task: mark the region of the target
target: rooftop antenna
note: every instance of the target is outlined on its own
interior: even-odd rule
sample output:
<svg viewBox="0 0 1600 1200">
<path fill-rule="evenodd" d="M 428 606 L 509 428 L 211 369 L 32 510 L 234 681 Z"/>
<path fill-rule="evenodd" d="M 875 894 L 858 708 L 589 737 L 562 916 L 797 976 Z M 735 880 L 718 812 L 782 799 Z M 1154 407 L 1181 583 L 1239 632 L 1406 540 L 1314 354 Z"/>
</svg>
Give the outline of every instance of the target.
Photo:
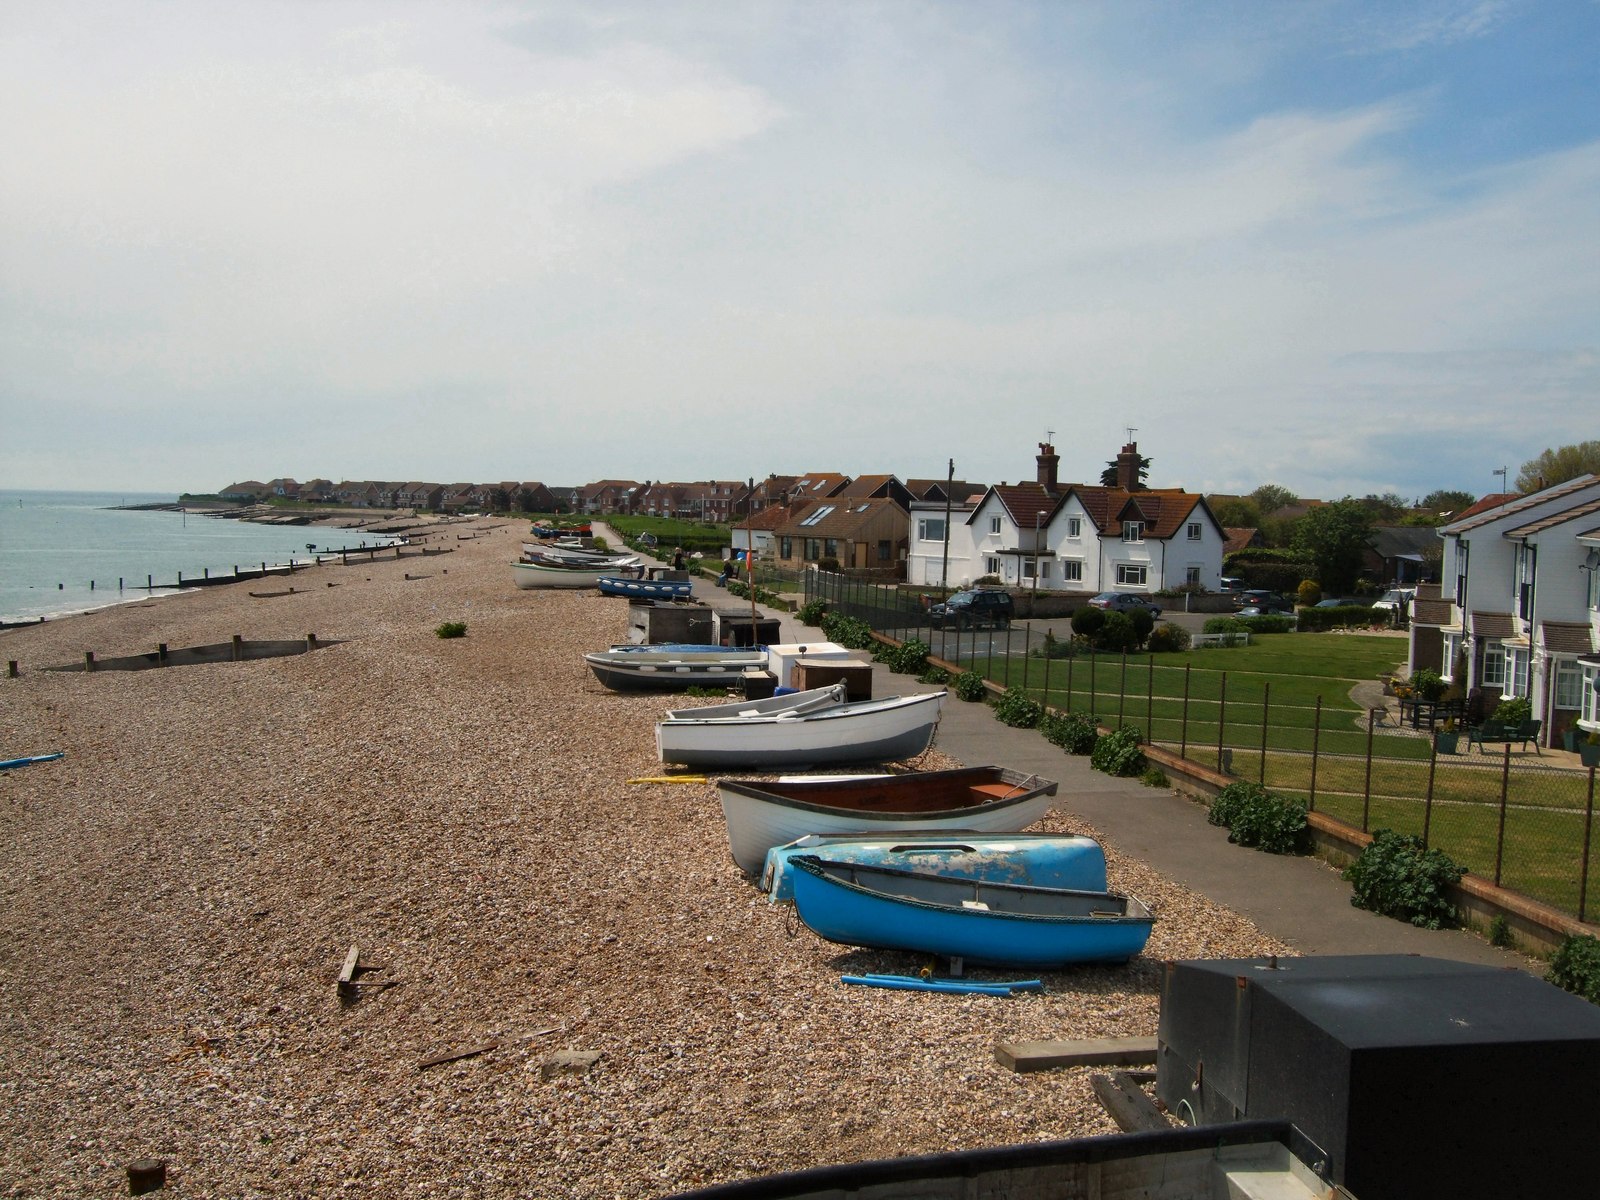
<svg viewBox="0 0 1600 1200">
<path fill-rule="evenodd" d="M 1508 468 L 1504 466 L 1494 470 L 1492 474 L 1500 477 L 1502 492 L 1505 490 Z"/>
<path fill-rule="evenodd" d="M 1137 431 L 1137 427 L 1125 427 L 1127 431 L 1127 439 L 1130 444 L 1134 441 L 1134 436 Z"/>
<path fill-rule="evenodd" d="M 1053 442 L 1054 429 L 1047 429 L 1047 443 L 1054 445 Z"/>
</svg>

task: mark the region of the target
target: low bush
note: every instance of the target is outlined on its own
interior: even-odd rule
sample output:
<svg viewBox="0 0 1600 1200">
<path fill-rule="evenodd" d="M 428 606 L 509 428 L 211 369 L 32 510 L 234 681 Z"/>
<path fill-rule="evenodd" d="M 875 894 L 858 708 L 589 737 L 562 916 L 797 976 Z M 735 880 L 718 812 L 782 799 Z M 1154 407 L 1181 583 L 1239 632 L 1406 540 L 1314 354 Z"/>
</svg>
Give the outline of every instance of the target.
<svg viewBox="0 0 1600 1200">
<path fill-rule="evenodd" d="M 1107 614 L 1105 610 L 1089 606 L 1085 606 L 1074 611 L 1071 618 L 1071 629 L 1076 636 L 1092 641 L 1096 638 L 1105 623 Z"/>
<path fill-rule="evenodd" d="M 883 659 L 894 673 L 919 676 L 928 669 L 929 645 L 917 639 L 910 639 L 895 647 L 889 647 Z"/>
<path fill-rule="evenodd" d="M 458 638 L 466 636 L 468 626 L 463 622 L 446 622 L 439 625 L 434 631 L 439 638 Z"/>
<path fill-rule="evenodd" d="M 1148 649 L 1153 653 L 1178 652 L 1188 649 L 1191 643 L 1191 636 L 1185 628 L 1170 623 L 1159 626 L 1152 630 L 1147 643 Z"/>
<path fill-rule="evenodd" d="M 1114 653 L 1118 653 L 1135 650 L 1140 643 L 1140 636 L 1131 614 L 1117 611 L 1105 612 L 1105 621 L 1092 639 L 1097 649 Z M 1145 620 L 1149 621 L 1149 614 L 1143 614 Z"/>
<path fill-rule="evenodd" d="M 1093 716 L 1081 713 L 1049 714 L 1041 719 L 1039 727 L 1048 741 L 1073 755 L 1087 755 L 1092 753 L 1099 738 L 1097 724 Z"/>
<path fill-rule="evenodd" d="M 1164 788 L 1170 786 L 1170 780 L 1159 767 L 1151 766 L 1146 769 L 1140 777 L 1140 781 L 1144 786 L 1151 787 Z"/>
<path fill-rule="evenodd" d="M 993 706 L 995 717 L 1003 723 L 1016 728 L 1035 728 L 1044 714 L 1043 706 L 1019 689 L 1007 690 L 996 700 Z"/>
<path fill-rule="evenodd" d="M 1445 895 L 1446 887 L 1457 884 L 1466 871 L 1438 849 L 1425 850 L 1419 837 L 1378 829 L 1371 844 L 1344 871 L 1342 877 L 1353 884 L 1352 905 L 1430 929 L 1454 927 L 1459 923 L 1459 913 Z"/>
<path fill-rule="evenodd" d="M 1204 622 L 1203 632 L 1207 634 L 1230 633 L 1249 633 L 1252 627 L 1246 619 L 1232 616 L 1218 616 L 1209 618 Z"/>
<path fill-rule="evenodd" d="M 798 609 L 797 616 L 800 622 L 808 626 L 819 626 L 828 610 L 826 602 L 820 599 L 815 599 L 804 604 Z"/>
<path fill-rule="evenodd" d="M 1140 731 L 1131 727 L 1125 727 L 1099 738 L 1091 753 L 1090 761 L 1093 768 L 1114 776 L 1124 777 L 1140 775 L 1146 769 L 1147 759 L 1140 747 Z"/>
<path fill-rule="evenodd" d="M 1324 631 L 1337 628 L 1365 628 L 1371 623 L 1374 610 L 1368 605 L 1353 604 L 1327 608 L 1303 608 L 1299 614 L 1299 628 L 1306 632 Z"/>
<path fill-rule="evenodd" d="M 830 640 L 849 649 L 862 649 L 872 647 L 875 642 L 870 624 L 862 620 L 837 613 L 829 613 L 821 619 L 821 629 Z"/>
<path fill-rule="evenodd" d="M 1592 935 L 1570 935 L 1565 939 L 1552 957 L 1546 979 L 1557 986 L 1574 993 L 1596 1004 L 1600 1004 L 1600 940 Z"/>
<path fill-rule="evenodd" d="M 949 683 L 951 679 L 949 671 L 942 667 L 934 666 L 928 666 L 919 677 L 920 682 L 932 685 L 944 685 Z"/>
<path fill-rule="evenodd" d="M 1318 583 L 1310 578 L 1301 581 L 1296 591 L 1297 602 L 1304 606 L 1314 606 L 1322 600 L 1322 592 Z"/>
<path fill-rule="evenodd" d="M 1031 658 L 1058 659 L 1073 657 L 1076 652 L 1076 642 L 1071 639 L 1058 639 L 1047 629 L 1042 645 L 1031 648 L 1028 653 Z"/>
<path fill-rule="evenodd" d="M 987 694 L 987 689 L 985 677 L 976 671 L 967 670 L 956 676 L 953 683 L 953 691 L 962 701 L 975 702 L 983 700 Z"/>
<path fill-rule="evenodd" d="M 1229 828 L 1229 842 L 1275 854 L 1303 854 L 1309 849 L 1309 826 L 1304 802 L 1274 794 L 1257 784 L 1242 781 L 1226 786 L 1212 802 L 1208 818 L 1211 824 Z"/>
<path fill-rule="evenodd" d="M 1531 701 L 1525 697 L 1515 697 L 1500 700 L 1493 713 L 1493 718 L 1507 725 L 1518 725 L 1531 719 Z"/>
<path fill-rule="evenodd" d="M 1416 694 L 1424 701 L 1435 702 L 1440 699 L 1448 685 L 1439 672 L 1428 668 L 1420 668 L 1412 672 L 1408 682 Z"/>
<path fill-rule="evenodd" d="M 1261 615 L 1248 617 L 1234 618 L 1240 625 L 1253 634 L 1267 634 L 1293 632 L 1297 627 L 1297 618 L 1281 615 Z"/>
</svg>

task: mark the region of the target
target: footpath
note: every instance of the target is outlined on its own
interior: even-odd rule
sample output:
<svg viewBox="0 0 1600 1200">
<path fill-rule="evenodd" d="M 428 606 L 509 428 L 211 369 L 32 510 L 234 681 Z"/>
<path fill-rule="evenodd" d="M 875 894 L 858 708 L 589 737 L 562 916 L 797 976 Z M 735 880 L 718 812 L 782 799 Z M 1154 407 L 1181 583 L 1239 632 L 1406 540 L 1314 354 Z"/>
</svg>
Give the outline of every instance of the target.
<svg viewBox="0 0 1600 1200">
<path fill-rule="evenodd" d="M 1056 808 L 1087 820 L 1117 851 L 1146 863 L 1185 886 L 1250 918 L 1261 929 L 1307 955 L 1410 954 L 1527 970 L 1542 977 L 1545 964 L 1514 951 L 1494 947 L 1478 935 L 1459 930 L 1425 930 L 1351 906 L 1351 890 L 1338 871 L 1319 858 L 1272 855 L 1228 843 L 1226 830 L 1208 824 L 1206 807 L 1180 794 L 1093 771 L 1086 756 L 1069 756 L 1034 730 L 1012 728 L 996 720 L 987 704 L 961 701 L 951 692 L 943 708 L 935 747 L 965 765 L 997 764 L 1059 781 Z M 873 664 L 873 695 L 878 697 L 939 689 Z M 779 618 L 781 643 L 825 641 L 819 628 L 804 626 L 793 614 L 758 605 L 761 616 Z M 695 578 L 695 597 L 714 607 L 730 609 L 749 605 L 704 579 Z"/>
</svg>

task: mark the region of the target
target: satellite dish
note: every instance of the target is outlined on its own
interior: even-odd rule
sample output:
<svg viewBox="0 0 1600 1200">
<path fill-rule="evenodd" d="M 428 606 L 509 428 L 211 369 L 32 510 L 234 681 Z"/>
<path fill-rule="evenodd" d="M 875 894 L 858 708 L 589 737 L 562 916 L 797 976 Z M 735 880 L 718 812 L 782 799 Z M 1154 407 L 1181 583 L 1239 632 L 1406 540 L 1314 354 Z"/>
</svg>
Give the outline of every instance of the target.
<svg viewBox="0 0 1600 1200">
<path fill-rule="evenodd" d="M 1583 563 L 1584 569 L 1592 571 L 1600 568 L 1600 548 L 1590 548 Z"/>
</svg>

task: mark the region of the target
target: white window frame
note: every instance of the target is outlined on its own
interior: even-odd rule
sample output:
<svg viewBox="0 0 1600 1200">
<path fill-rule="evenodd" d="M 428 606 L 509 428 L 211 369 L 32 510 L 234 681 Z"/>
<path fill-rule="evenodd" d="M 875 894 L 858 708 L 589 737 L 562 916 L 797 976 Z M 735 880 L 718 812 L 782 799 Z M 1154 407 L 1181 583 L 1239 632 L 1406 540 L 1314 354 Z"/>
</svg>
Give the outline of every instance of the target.
<svg viewBox="0 0 1600 1200">
<path fill-rule="evenodd" d="M 1067 521 L 1067 528 L 1066 535 L 1068 539 L 1080 539 L 1082 535 L 1082 523 L 1081 518 L 1075 517 L 1070 517 Z"/>
<path fill-rule="evenodd" d="M 1481 668 L 1480 685 L 1501 689 L 1505 687 L 1507 676 L 1507 657 L 1505 647 L 1498 645 L 1491 645 L 1486 648 Z"/>
<path fill-rule="evenodd" d="M 1440 674 L 1446 681 L 1454 681 L 1453 671 L 1454 664 L 1459 653 L 1461 638 L 1460 634 L 1444 634 L 1442 641 L 1442 663 Z"/>
<path fill-rule="evenodd" d="M 1600 694 L 1597 694 L 1597 684 L 1600 684 L 1600 666 L 1592 664 L 1582 664 L 1582 704 L 1580 721 L 1592 726 L 1600 725 Z"/>
<path fill-rule="evenodd" d="M 1568 710 L 1579 710 L 1582 703 L 1583 674 L 1577 662 L 1570 660 L 1557 660 L 1554 664 L 1555 677 L 1554 692 L 1554 706 L 1559 709 Z"/>
<path fill-rule="evenodd" d="M 1202 568 L 1199 566 L 1186 566 L 1185 582 L 1185 586 L 1193 587 L 1197 587 L 1201 586 L 1201 580 Z"/>
<path fill-rule="evenodd" d="M 1505 697 L 1529 697 L 1530 651 L 1525 648 L 1514 647 L 1506 651 L 1506 681 L 1501 693 Z"/>
<path fill-rule="evenodd" d="M 1064 582 L 1081 582 L 1083 578 L 1083 560 L 1065 559 L 1062 563 L 1062 578 Z"/>
<path fill-rule="evenodd" d="M 943 517 L 918 517 L 918 541 L 943 543 L 945 534 L 945 521 Z"/>
<path fill-rule="evenodd" d="M 1148 565 L 1140 563 L 1119 563 L 1116 567 L 1116 582 L 1119 587 L 1147 587 L 1148 571 Z"/>
<path fill-rule="evenodd" d="M 991 536 L 999 536 L 1002 532 L 1002 518 L 997 515 L 990 517 L 989 532 Z"/>
<path fill-rule="evenodd" d="M 1020 578 L 1024 580 L 1032 580 L 1035 576 L 1035 568 L 1036 560 L 1031 557 L 1023 557 L 1020 561 Z"/>
<path fill-rule="evenodd" d="M 1039 577 L 1041 581 L 1048 581 L 1052 578 L 1051 563 L 1050 559 L 1041 559 L 1039 563 Z"/>
<path fill-rule="evenodd" d="M 1123 525 L 1122 541 L 1134 543 L 1142 543 L 1144 539 L 1144 522 L 1137 520 L 1124 520 Z"/>
<path fill-rule="evenodd" d="M 1202 540 L 1203 532 L 1202 524 L 1199 522 L 1190 522 L 1187 526 L 1187 540 L 1193 542 L 1197 542 Z"/>
<path fill-rule="evenodd" d="M 985 564 L 985 575 L 1001 576 L 1001 559 L 997 556 L 986 556 L 984 560 Z"/>
</svg>

